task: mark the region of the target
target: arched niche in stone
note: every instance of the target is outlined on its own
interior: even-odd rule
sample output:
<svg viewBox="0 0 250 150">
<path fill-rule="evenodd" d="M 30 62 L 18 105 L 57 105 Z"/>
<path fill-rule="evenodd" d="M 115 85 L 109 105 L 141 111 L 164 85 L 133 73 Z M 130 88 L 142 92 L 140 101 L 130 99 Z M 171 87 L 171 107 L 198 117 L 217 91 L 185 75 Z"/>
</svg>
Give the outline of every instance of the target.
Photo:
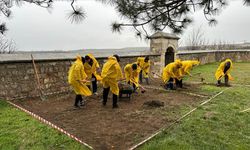
<svg viewBox="0 0 250 150">
<path fill-rule="evenodd" d="M 173 62 L 174 62 L 175 58 L 175 52 L 174 48 L 170 46 L 170 47 L 167 48 L 165 54 L 165 61 L 164 66 L 165 66 L 170 63 Z"/>
<path fill-rule="evenodd" d="M 161 68 L 165 67 L 165 65 L 174 61 L 178 46 L 178 40 L 181 39 L 174 34 L 167 33 L 159 31 L 160 32 L 157 32 L 151 36 L 150 37 L 150 49 L 151 53 L 158 54 L 162 55 L 161 56 Z"/>
</svg>

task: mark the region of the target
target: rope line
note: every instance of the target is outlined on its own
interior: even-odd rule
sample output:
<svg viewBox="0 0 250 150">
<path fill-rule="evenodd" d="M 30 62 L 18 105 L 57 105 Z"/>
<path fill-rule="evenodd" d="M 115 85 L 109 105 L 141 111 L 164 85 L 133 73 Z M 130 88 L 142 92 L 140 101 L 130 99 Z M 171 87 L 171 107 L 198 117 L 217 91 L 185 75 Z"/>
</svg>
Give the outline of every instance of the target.
<svg viewBox="0 0 250 150">
<path fill-rule="evenodd" d="M 150 136 L 144 140 L 130 148 L 129 150 L 133 150 L 137 148 L 150 140 L 154 137 L 159 134 L 165 130 L 169 129 L 174 125 L 190 114 L 196 110 L 200 107 L 204 105 L 216 97 L 220 95 L 225 91 L 231 88 L 231 87 L 224 89 L 220 92 L 216 94 L 196 107 L 188 112 L 178 119 L 172 123 L 168 126 L 167 127 L 165 126 L 160 129 L 155 133 Z"/>
</svg>

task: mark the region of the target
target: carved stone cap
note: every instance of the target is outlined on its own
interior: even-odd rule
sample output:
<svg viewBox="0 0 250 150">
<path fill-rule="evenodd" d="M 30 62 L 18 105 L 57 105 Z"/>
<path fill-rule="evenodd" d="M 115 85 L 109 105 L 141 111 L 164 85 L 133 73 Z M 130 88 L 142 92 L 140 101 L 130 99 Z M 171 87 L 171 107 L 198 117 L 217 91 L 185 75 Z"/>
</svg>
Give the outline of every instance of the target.
<svg viewBox="0 0 250 150">
<path fill-rule="evenodd" d="M 162 32 L 163 31 L 159 31 L 155 33 L 148 38 L 151 39 L 156 39 L 160 38 L 169 39 L 174 39 L 179 40 L 180 38 L 174 34 Z"/>
</svg>

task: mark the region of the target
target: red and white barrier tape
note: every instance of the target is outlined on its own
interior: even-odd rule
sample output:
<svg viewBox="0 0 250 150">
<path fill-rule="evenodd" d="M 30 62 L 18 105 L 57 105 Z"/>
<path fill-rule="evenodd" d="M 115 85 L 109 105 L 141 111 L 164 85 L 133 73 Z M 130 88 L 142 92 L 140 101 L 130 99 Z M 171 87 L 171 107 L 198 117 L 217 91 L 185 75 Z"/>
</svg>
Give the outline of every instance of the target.
<svg viewBox="0 0 250 150">
<path fill-rule="evenodd" d="M 93 149 L 93 147 L 92 147 L 78 138 L 71 134 L 59 127 L 50 122 L 39 116 L 19 106 L 9 101 L 7 101 L 8 103 L 17 108 L 27 113 L 40 121 L 48 125 L 53 128 L 54 128 L 70 137 L 71 138 L 82 144 L 91 149 Z"/>
</svg>

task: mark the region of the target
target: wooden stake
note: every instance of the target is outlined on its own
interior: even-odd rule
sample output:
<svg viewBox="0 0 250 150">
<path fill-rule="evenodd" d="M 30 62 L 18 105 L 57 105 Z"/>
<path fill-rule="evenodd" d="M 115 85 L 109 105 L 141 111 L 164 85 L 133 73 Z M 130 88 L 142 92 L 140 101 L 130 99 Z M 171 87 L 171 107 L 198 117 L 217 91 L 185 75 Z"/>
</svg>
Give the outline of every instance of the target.
<svg viewBox="0 0 250 150">
<path fill-rule="evenodd" d="M 44 98 L 43 93 L 41 87 L 39 78 L 38 73 L 34 59 L 33 55 L 31 53 L 31 55 L 33 66 L 35 72 L 35 76 L 37 84 L 37 89 L 38 89 L 41 100 L 45 100 L 45 96 Z"/>
<path fill-rule="evenodd" d="M 250 108 L 246 109 L 239 112 L 246 112 L 250 110 Z"/>
</svg>

